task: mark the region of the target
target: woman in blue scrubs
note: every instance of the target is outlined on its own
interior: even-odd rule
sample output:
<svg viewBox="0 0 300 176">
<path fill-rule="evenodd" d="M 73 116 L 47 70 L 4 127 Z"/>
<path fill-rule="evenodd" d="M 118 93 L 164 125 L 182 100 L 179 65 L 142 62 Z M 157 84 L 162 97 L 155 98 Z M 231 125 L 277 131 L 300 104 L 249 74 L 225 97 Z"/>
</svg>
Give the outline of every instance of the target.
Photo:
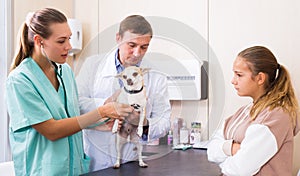
<svg viewBox="0 0 300 176">
<path fill-rule="evenodd" d="M 23 175 L 78 175 L 88 172 L 89 166 L 89 158 L 84 155 L 81 129 L 86 128 L 91 125 L 99 124 L 106 119 L 121 119 L 134 109 L 128 105 L 113 103 L 109 103 L 81 116 L 79 114 L 78 98 L 74 75 L 70 67 L 65 63 L 71 46 L 69 40 L 72 34 L 67 22 L 67 18 L 60 12 L 54 9 L 49 8 L 45 8 L 28 15 L 25 22 L 21 28 L 19 46 L 12 64 L 10 73 L 7 79 L 6 88 L 6 94 L 8 107 L 8 111 L 10 116 L 10 142 L 12 150 L 16 176 Z"/>
</svg>

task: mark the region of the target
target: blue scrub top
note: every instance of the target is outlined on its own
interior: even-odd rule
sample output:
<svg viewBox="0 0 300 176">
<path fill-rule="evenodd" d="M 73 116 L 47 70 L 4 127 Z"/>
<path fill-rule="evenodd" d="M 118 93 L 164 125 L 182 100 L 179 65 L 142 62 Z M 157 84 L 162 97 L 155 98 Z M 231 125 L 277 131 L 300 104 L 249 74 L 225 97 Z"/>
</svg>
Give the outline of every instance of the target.
<svg viewBox="0 0 300 176">
<path fill-rule="evenodd" d="M 88 172 L 90 160 L 83 152 L 82 132 L 54 141 L 49 140 L 34 129 L 31 125 L 37 124 L 53 118 L 57 120 L 65 118 L 68 118 L 65 108 L 63 87 L 61 82 L 57 92 L 52 84 L 35 61 L 31 58 L 26 58 L 20 65 L 9 74 L 6 84 L 6 94 L 8 111 L 10 116 L 10 142 L 12 150 L 16 175 L 48 175 L 78 175 Z M 67 99 L 68 111 L 71 117 L 79 116 L 78 94 L 73 72 L 67 64 L 62 64 L 62 78 L 64 82 L 67 95 Z"/>
</svg>

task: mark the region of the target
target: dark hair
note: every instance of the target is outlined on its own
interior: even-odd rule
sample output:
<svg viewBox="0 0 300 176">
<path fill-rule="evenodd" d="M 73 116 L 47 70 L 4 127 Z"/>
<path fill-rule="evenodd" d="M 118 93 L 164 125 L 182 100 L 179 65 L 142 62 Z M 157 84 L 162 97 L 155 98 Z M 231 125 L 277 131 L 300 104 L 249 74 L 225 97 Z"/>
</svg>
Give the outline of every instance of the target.
<svg viewBox="0 0 300 176">
<path fill-rule="evenodd" d="M 128 31 L 135 34 L 139 34 L 143 35 L 148 34 L 151 36 L 153 35 L 152 28 L 150 24 L 143 16 L 137 15 L 132 15 L 127 17 L 120 23 L 119 32 L 120 36 L 124 37 L 123 36 L 123 34 L 127 31 Z"/>
<path fill-rule="evenodd" d="M 279 64 L 278 63 L 276 58 L 270 50 L 265 47 L 261 46 L 255 46 L 246 49 L 240 52 L 238 56 L 244 59 L 247 63 L 251 71 L 253 76 L 255 76 L 259 73 L 265 73 L 268 78 L 264 86 L 266 91 L 266 93 L 260 97 L 258 101 L 254 102 L 254 104 L 250 112 L 252 119 L 255 119 L 258 114 L 267 107 L 271 110 L 277 107 L 281 107 L 284 111 L 289 113 L 292 119 L 293 124 L 295 125 L 296 120 L 299 107 L 298 106 L 297 98 L 296 98 L 289 74 L 285 67 Z"/>
<path fill-rule="evenodd" d="M 51 8 L 45 8 L 40 10 L 39 10 L 32 14 L 28 14 L 26 21 L 22 25 L 19 31 L 18 37 L 19 43 L 17 48 L 16 51 L 13 62 L 11 66 L 10 70 L 12 70 L 18 66 L 24 59 L 32 55 L 33 50 L 34 46 L 34 42 L 33 38 L 36 34 L 46 39 L 50 36 L 52 35 L 52 31 L 50 29 L 50 25 L 54 23 L 63 23 L 67 22 L 67 19 L 65 15 L 61 12 L 55 9 Z"/>
</svg>

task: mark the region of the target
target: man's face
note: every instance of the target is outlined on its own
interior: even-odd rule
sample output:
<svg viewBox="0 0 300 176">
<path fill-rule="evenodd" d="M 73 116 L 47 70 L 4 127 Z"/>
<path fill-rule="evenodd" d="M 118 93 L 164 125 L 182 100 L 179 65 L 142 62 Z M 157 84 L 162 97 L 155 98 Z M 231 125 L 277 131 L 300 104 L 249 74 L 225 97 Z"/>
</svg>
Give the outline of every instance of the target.
<svg viewBox="0 0 300 176">
<path fill-rule="evenodd" d="M 116 35 L 116 39 L 119 46 L 119 58 L 121 63 L 124 67 L 133 66 L 134 66 L 140 62 L 145 54 L 148 48 L 151 39 L 151 35 L 147 34 L 144 35 L 136 34 L 127 31 L 122 35 L 124 36 L 120 36 L 119 34 Z"/>
</svg>

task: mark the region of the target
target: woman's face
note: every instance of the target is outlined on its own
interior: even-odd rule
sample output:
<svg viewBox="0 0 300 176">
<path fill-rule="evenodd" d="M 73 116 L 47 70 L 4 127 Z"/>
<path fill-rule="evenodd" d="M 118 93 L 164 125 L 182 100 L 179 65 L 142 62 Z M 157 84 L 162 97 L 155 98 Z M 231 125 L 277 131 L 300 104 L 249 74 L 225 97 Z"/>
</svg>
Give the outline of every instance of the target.
<svg viewBox="0 0 300 176">
<path fill-rule="evenodd" d="M 149 44 L 151 40 L 151 36 L 147 34 L 145 35 L 135 34 L 128 31 L 125 31 L 122 37 L 118 33 L 116 39 L 119 46 L 119 58 L 123 66 L 127 67 L 128 66 L 133 66 L 137 64 L 141 61 L 145 54 L 148 48 Z"/>
<path fill-rule="evenodd" d="M 70 44 L 69 40 L 71 36 L 71 31 L 68 25 L 68 23 L 54 23 L 50 25 L 50 30 L 52 31 L 52 35 L 47 39 L 43 39 L 44 52 L 50 60 L 55 62 L 61 64 L 65 63 L 68 56 L 68 51 L 72 48 Z"/>
<path fill-rule="evenodd" d="M 261 95 L 261 91 L 262 87 L 259 82 L 257 76 L 252 76 L 252 73 L 245 59 L 241 57 L 237 57 L 235 61 L 234 60 L 233 69 L 234 75 L 232 80 L 231 83 L 235 86 L 233 87 L 237 90 L 237 94 L 240 96 L 248 96 L 252 97 L 254 101 L 258 99 Z"/>
</svg>

